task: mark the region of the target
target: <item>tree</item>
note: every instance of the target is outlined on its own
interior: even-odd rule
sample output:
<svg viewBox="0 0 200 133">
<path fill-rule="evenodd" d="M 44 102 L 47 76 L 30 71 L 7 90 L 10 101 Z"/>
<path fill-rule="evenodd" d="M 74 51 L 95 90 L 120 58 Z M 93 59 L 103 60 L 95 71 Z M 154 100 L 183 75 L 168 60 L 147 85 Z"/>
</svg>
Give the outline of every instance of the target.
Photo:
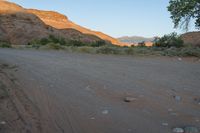
<svg viewBox="0 0 200 133">
<path fill-rule="evenodd" d="M 182 28 L 186 30 L 188 30 L 188 27 L 191 20 L 195 20 L 195 25 L 197 29 L 200 29 L 200 0 L 170 0 L 168 8 L 168 10 L 171 14 L 171 17 L 174 23 L 174 27 L 176 28 L 180 26 L 180 28 Z"/>
<path fill-rule="evenodd" d="M 168 35 L 165 35 L 162 37 L 155 40 L 154 45 L 154 46 L 159 47 L 165 47 L 169 48 L 172 47 L 176 47 L 178 48 L 183 47 L 183 40 L 181 40 L 180 36 L 177 35 L 177 33 L 172 33 Z"/>
</svg>

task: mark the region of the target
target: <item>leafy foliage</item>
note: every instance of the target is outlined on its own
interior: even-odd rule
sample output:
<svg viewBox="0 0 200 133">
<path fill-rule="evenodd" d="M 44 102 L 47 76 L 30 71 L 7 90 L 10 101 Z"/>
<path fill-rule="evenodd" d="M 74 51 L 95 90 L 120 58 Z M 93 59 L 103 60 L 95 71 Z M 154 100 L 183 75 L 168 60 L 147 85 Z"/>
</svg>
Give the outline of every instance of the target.
<svg viewBox="0 0 200 133">
<path fill-rule="evenodd" d="M 154 46 L 159 47 L 166 47 L 170 48 L 171 47 L 175 47 L 180 48 L 178 47 L 183 47 L 183 43 L 184 43 L 182 39 L 180 38 L 181 37 L 176 34 L 178 33 L 172 33 L 168 35 L 164 35 L 164 36 L 160 38 L 155 40 L 154 45 Z"/>
<path fill-rule="evenodd" d="M 189 23 L 191 19 L 193 19 L 195 20 L 195 24 L 197 29 L 200 29 L 200 0 L 170 0 L 168 8 L 168 10 L 171 14 L 171 17 L 174 23 L 175 28 L 177 28 L 179 26 L 184 29 L 188 30 Z"/>
</svg>

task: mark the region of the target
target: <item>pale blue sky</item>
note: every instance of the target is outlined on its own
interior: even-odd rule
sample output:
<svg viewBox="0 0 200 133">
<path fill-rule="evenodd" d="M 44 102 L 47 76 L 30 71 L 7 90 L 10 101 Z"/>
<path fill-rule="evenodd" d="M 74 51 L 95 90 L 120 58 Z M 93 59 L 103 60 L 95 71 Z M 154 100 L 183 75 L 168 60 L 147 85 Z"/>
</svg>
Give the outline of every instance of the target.
<svg viewBox="0 0 200 133">
<path fill-rule="evenodd" d="M 143 36 L 147 37 L 160 36 L 176 31 L 180 33 L 183 31 L 173 29 L 173 24 L 170 18 L 170 15 L 166 8 L 168 5 L 169 0 L 9 0 L 27 8 L 34 8 L 46 10 L 54 10 L 66 15 L 69 19 L 78 24 L 85 27 L 89 28 L 93 30 L 101 31 L 114 37 L 127 36 Z M 190 26 L 193 27 L 193 24 Z"/>
</svg>

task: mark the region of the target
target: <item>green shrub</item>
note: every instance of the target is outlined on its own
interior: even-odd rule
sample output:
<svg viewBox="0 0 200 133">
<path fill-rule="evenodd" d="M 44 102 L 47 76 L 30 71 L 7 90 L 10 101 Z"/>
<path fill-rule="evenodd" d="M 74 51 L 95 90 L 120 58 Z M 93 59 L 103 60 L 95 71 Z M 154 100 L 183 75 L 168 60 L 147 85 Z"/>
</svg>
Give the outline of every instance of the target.
<svg viewBox="0 0 200 133">
<path fill-rule="evenodd" d="M 37 47 L 38 49 L 38 47 L 47 45 L 49 43 L 59 44 L 63 46 L 69 46 L 80 47 L 84 46 L 99 47 L 104 46 L 108 43 L 105 42 L 107 41 L 101 40 L 94 42 L 89 42 L 87 43 L 83 41 L 77 40 L 68 40 L 70 41 L 66 42 L 65 38 L 61 37 L 56 37 L 52 35 L 48 35 L 50 36 L 47 38 L 43 38 L 39 40 L 35 40 L 28 43 L 27 45 L 35 45 L 32 47 Z"/>
<path fill-rule="evenodd" d="M 173 56 L 171 57 L 175 56 L 188 57 L 200 57 L 200 48 L 196 47 L 184 47 L 182 48 L 169 48 L 162 50 L 162 54 L 160 55 L 169 56 Z"/>
<path fill-rule="evenodd" d="M 66 45 L 69 46 L 73 46 L 77 47 L 86 46 L 86 44 L 81 41 L 77 40 L 70 40 L 68 44 Z"/>
<path fill-rule="evenodd" d="M 165 48 L 162 53 L 161 55 L 165 56 L 169 56 L 173 57 L 174 56 L 178 56 L 179 55 L 177 49 L 178 48 L 173 48 L 175 47 L 171 48 Z"/>
<path fill-rule="evenodd" d="M 92 47 L 84 46 L 85 47 L 80 47 L 78 48 L 78 52 L 89 53 L 96 53 L 96 49 Z"/>
<path fill-rule="evenodd" d="M 11 48 L 12 47 L 10 43 L 2 41 L 0 41 L 0 47 L 3 48 Z"/>
<path fill-rule="evenodd" d="M 66 45 L 66 43 L 65 39 L 61 37 L 59 40 L 60 45 L 64 45 L 62 46 Z"/>
<path fill-rule="evenodd" d="M 49 35 L 49 42 L 58 43 L 59 43 L 59 39 L 53 35 Z"/>
<path fill-rule="evenodd" d="M 56 38 L 55 36 L 51 35 L 50 34 L 48 38 L 43 38 L 39 40 L 33 40 L 26 45 L 28 45 L 32 46 L 32 47 L 37 49 L 41 47 L 42 46 L 43 46 L 47 45 L 51 43 L 54 44 L 58 44 L 64 46 L 66 45 L 66 42 L 64 38 L 60 37 L 61 38 Z"/>
<path fill-rule="evenodd" d="M 180 56 L 187 56 L 200 57 L 200 48 L 196 47 L 189 47 L 187 48 L 183 48 L 180 50 L 178 50 Z"/>
<path fill-rule="evenodd" d="M 123 53 L 121 49 L 120 51 L 120 48 L 113 46 L 102 46 L 104 47 L 99 47 L 99 50 L 98 48 L 97 53 L 106 54 L 122 54 Z"/>
<path fill-rule="evenodd" d="M 48 48 L 56 50 L 65 49 L 58 43 L 51 43 L 53 42 L 47 44 Z"/>
<path fill-rule="evenodd" d="M 39 42 L 41 45 L 45 45 L 49 43 L 50 42 L 47 38 L 42 38 Z"/>
<path fill-rule="evenodd" d="M 40 44 L 34 43 L 33 45 L 32 43 L 32 48 L 34 48 L 38 49 L 42 46 Z"/>
<path fill-rule="evenodd" d="M 134 55 L 135 53 L 135 51 L 133 47 L 128 48 L 124 49 L 124 53 L 128 55 Z"/>
<path fill-rule="evenodd" d="M 183 47 L 183 40 L 181 40 L 180 36 L 177 35 L 177 33 L 172 33 L 168 35 L 164 35 L 164 36 L 160 38 L 155 40 L 154 46 L 159 47 L 167 47 L 168 48 L 173 47 L 177 47 L 178 48 Z"/>
<path fill-rule="evenodd" d="M 107 43 L 103 40 L 98 40 L 100 41 L 97 41 L 91 44 L 90 46 L 95 47 L 99 47 L 107 45 L 105 44 Z"/>
</svg>

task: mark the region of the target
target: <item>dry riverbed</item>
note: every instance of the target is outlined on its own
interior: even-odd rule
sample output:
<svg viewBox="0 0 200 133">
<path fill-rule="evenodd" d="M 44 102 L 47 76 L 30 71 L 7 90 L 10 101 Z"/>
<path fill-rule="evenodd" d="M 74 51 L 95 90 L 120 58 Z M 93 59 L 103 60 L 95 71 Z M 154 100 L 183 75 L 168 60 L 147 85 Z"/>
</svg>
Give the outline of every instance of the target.
<svg viewBox="0 0 200 133">
<path fill-rule="evenodd" d="M 200 127 L 200 60 L 195 58 L 161 57 L 135 57 L 107 55 L 96 55 L 72 53 L 67 53 L 63 51 L 48 51 L 0 49 L 0 132 L 7 133 L 103 133 L 169 133 L 177 130 L 191 130 L 195 133 Z"/>
</svg>

